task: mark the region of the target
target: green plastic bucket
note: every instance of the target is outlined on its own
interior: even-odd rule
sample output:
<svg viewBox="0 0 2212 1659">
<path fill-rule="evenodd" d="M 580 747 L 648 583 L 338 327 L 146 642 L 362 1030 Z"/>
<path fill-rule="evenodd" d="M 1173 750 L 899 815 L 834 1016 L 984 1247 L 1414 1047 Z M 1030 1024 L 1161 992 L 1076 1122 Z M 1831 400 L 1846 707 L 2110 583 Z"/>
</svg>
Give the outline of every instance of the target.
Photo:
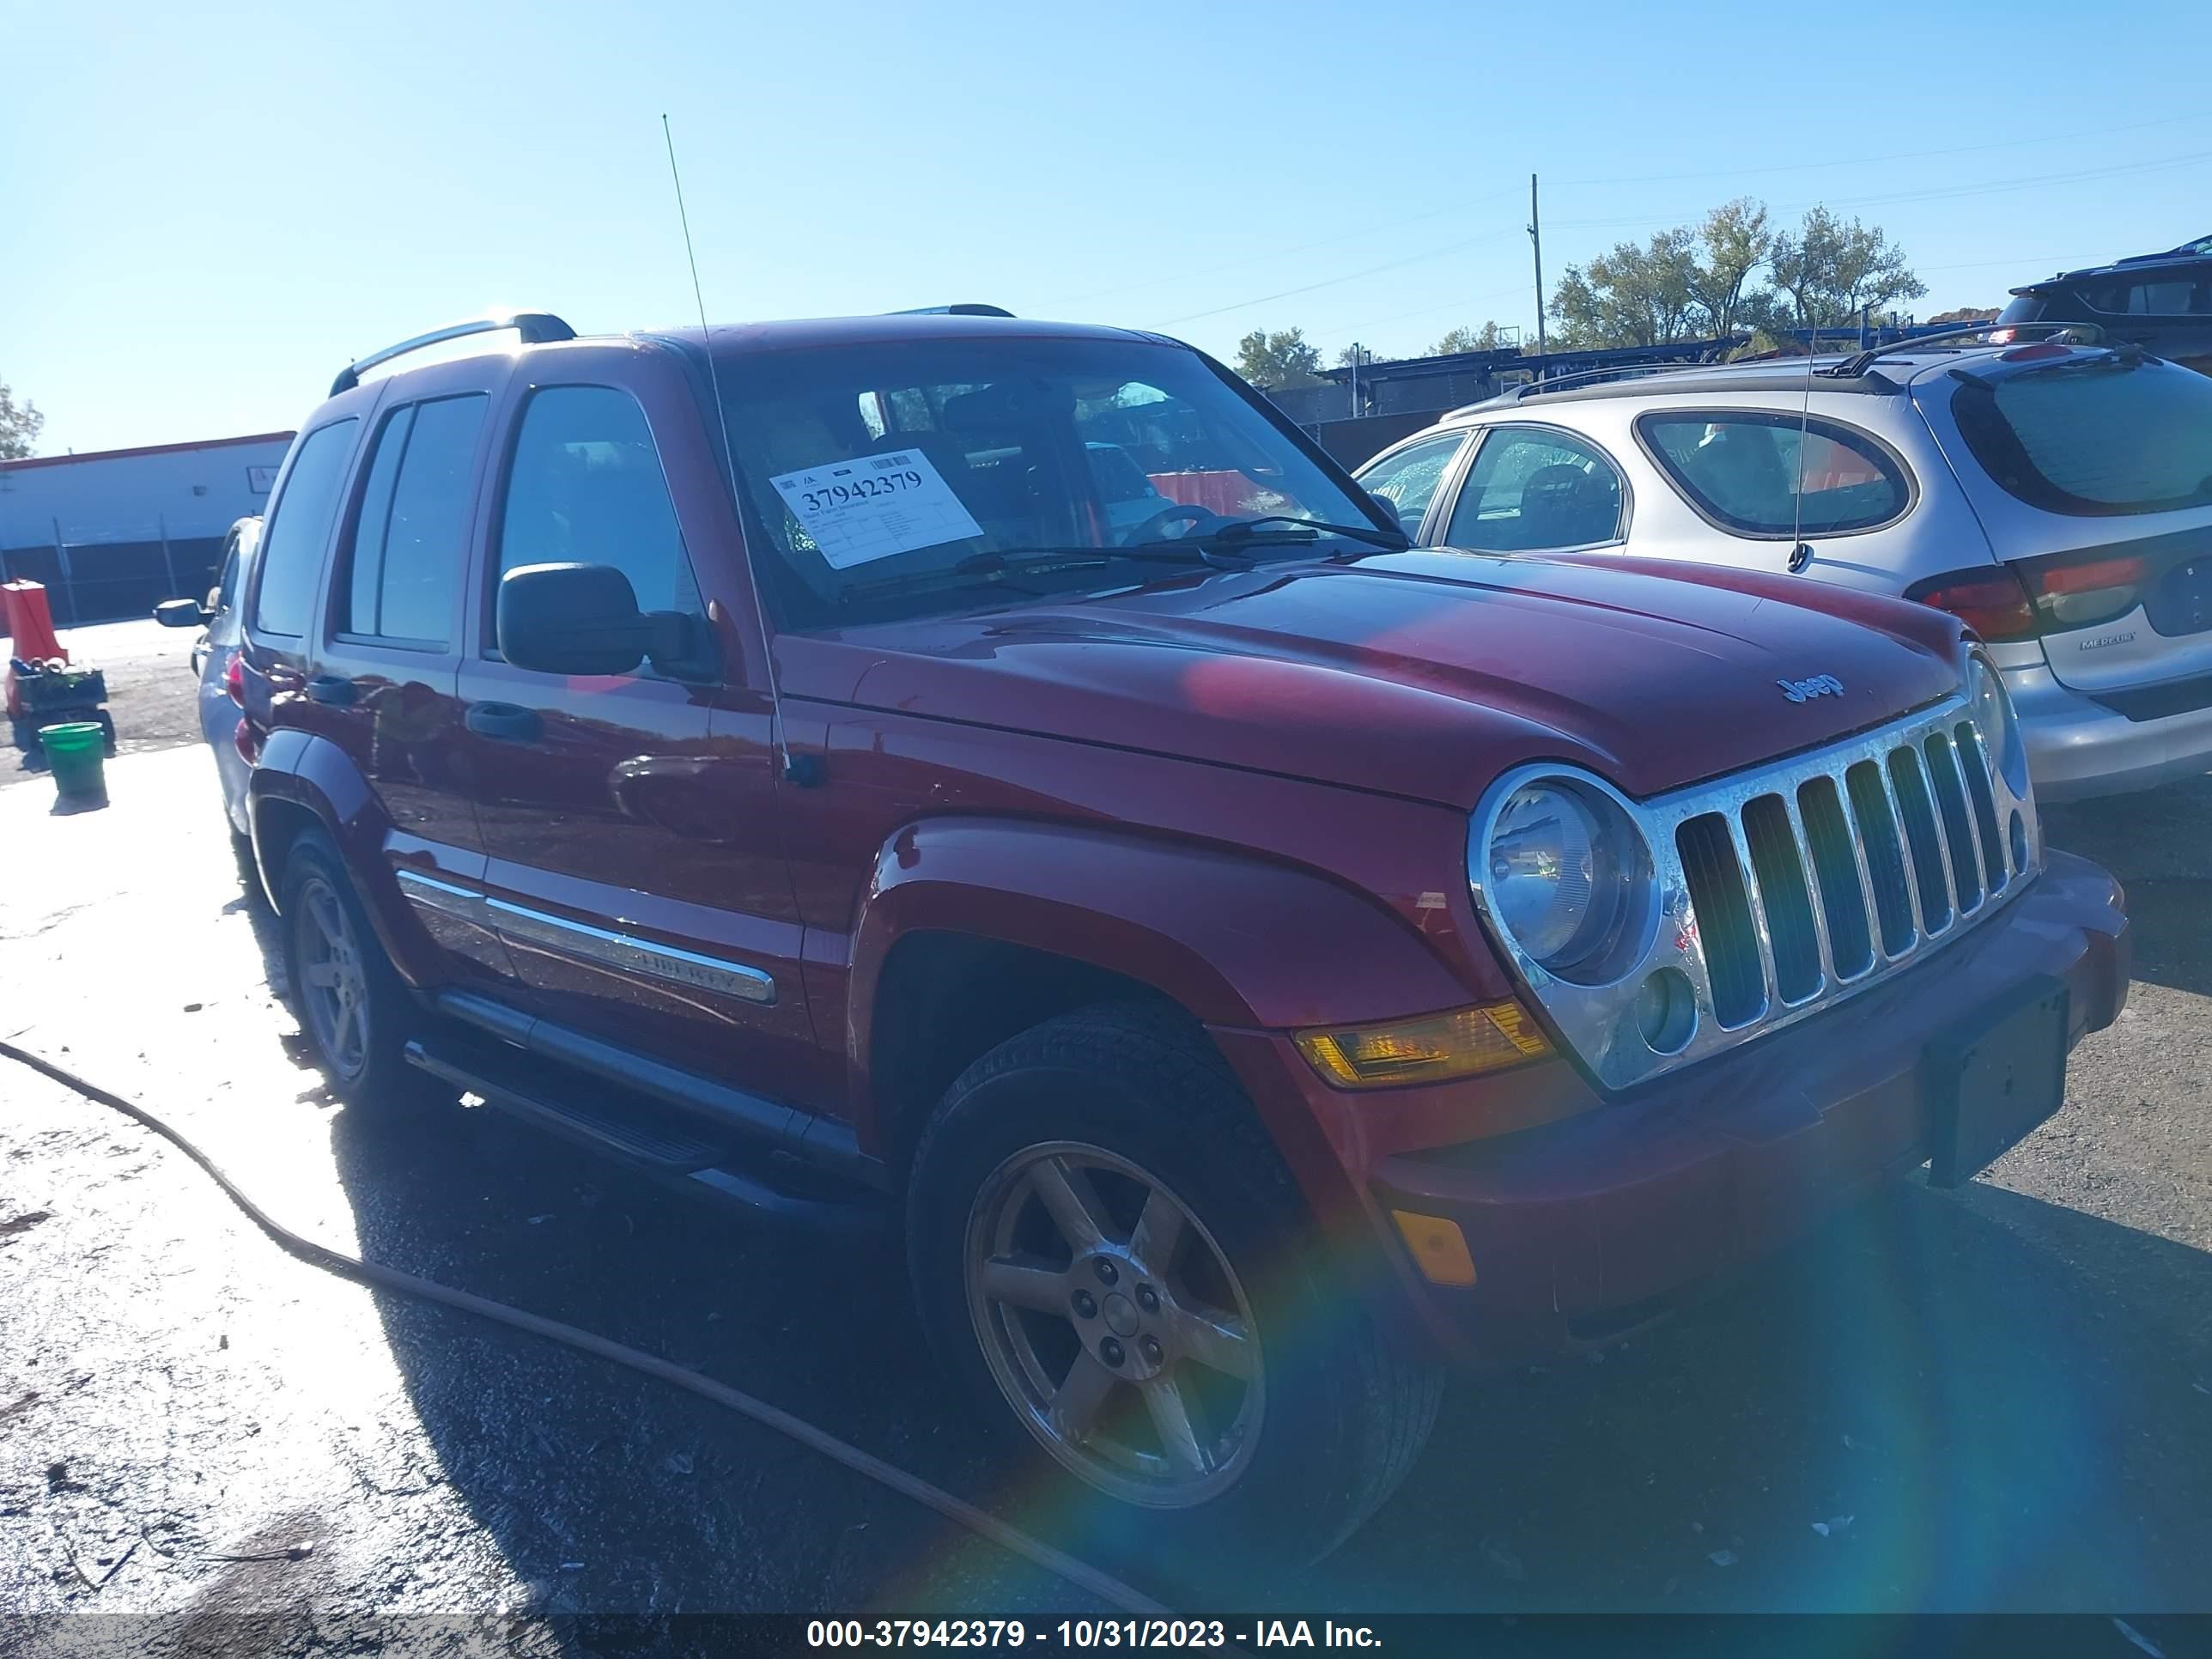
<svg viewBox="0 0 2212 1659">
<path fill-rule="evenodd" d="M 40 727 L 39 736 L 58 793 L 66 797 L 99 797 L 105 793 L 104 775 L 105 732 L 100 725 L 94 722 L 68 722 Z"/>
</svg>

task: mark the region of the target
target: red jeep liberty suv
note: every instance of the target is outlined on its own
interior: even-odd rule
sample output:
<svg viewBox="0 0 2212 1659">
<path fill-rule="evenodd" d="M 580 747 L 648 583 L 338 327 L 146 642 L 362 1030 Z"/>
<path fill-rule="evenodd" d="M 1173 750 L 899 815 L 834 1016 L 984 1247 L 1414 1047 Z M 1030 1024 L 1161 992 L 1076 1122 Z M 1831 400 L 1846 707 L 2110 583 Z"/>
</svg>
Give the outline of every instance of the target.
<svg viewBox="0 0 2212 1659">
<path fill-rule="evenodd" d="M 930 313 L 584 338 L 542 313 L 447 329 L 347 368 L 290 449 L 246 603 L 242 679 L 252 834 L 305 1031 L 343 1099 L 374 1111 L 465 1092 L 672 1182 L 810 1224 L 896 1217 L 920 1315 L 944 1363 L 990 1413 L 1170 1556 L 1224 1528 L 1302 1560 L 1339 1542 L 1389 1493 L 1424 1443 L 1447 1359 L 1487 1366 L 1620 1333 L 1917 1165 L 1961 1182 L 2059 1107 L 2069 1048 L 2117 1017 L 2127 977 L 2121 893 L 2100 869 L 2045 848 L 2005 690 L 1954 617 L 1784 574 L 1410 549 L 1389 514 L 1236 376 L 1172 339 L 954 306 Z"/>
</svg>

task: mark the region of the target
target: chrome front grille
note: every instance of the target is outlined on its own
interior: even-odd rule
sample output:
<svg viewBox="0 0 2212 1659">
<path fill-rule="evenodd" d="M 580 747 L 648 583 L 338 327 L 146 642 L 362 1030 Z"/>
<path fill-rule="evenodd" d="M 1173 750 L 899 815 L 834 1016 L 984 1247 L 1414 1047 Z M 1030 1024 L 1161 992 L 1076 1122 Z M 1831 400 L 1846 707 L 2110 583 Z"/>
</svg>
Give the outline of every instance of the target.
<svg viewBox="0 0 2212 1659">
<path fill-rule="evenodd" d="M 1660 890 L 1654 939 L 1630 971 L 1602 986 L 1553 978 L 1492 926 L 1530 988 L 1579 1055 L 1611 1086 L 1633 1083 L 1804 1017 L 1911 964 L 1995 912 L 2031 876 L 2041 856 L 2033 801 L 1992 768 L 1965 698 L 1956 697 L 1870 733 L 1644 803 L 1616 796 L 1646 833 Z M 1698 1016 L 1686 1041 L 1657 1053 L 1641 1034 L 1637 1000 L 1670 972 L 1688 980 Z"/>
<path fill-rule="evenodd" d="M 1737 785 L 1726 805 L 1680 820 L 1674 835 L 1717 1024 L 1730 1031 L 1759 1023 L 1775 1008 L 1796 1006 L 1869 974 L 1875 965 L 1870 943 L 1878 933 L 1885 963 L 1902 962 L 1977 915 L 2017 878 L 1995 833 L 1994 789 L 1973 726 L 1961 712 L 1949 728 L 1898 732 L 1869 757 L 1854 744 L 1834 761 L 1814 756 L 1808 776 L 1762 776 L 1760 792 L 1744 795 Z M 1971 775 L 1976 802 L 1988 801 L 1990 834 L 1978 834 L 1967 801 Z"/>
</svg>

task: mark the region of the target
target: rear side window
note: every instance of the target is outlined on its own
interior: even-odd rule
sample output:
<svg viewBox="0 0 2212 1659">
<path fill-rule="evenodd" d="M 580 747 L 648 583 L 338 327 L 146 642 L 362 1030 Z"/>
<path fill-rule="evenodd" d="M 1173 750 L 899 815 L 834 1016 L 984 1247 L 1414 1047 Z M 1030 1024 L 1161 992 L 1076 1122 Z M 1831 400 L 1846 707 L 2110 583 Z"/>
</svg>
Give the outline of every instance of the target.
<svg viewBox="0 0 2212 1659">
<path fill-rule="evenodd" d="M 353 540 L 337 629 L 343 634 L 441 648 L 447 643 L 453 601 L 465 557 L 477 446 L 489 401 L 483 394 L 471 394 L 399 408 L 386 417 L 378 435 Z"/>
<path fill-rule="evenodd" d="M 338 507 L 340 491 L 358 422 L 351 416 L 318 428 L 301 441 L 264 535 L 253 612 L 255 629 L 274 635 L 297 636 L 306 633 L 323 555 Z"/>
<path fill-rule="evenodd" d="M 1464 433 L 1454 433 L 1413 443 L 1377 462 L 1358 477 L 1367 491 L 1389 502 L 1400 524 L 1408 535 L 1417 534 L 1430 502 L 1464 440 Z"/>
<path fill-rule="evenodd" d="M 1901 517 L 1911 502 L 1911 487 L 1901 463 L 1869 435 L 1838 423 L 1770 411 L 1675 411 L 1644 416 L 1636 425 L 1647 449 L 1679 491 L 1711 522 L 1747 537 L 1776 538 L 1868 530 Z"/>
<path fill-rule="evenodd" d="M 2085 285 L 2081 291 L 2085 302 L 2096 311 L 2114 315 L 2182 317 L 2212 319 L 2212 272 L 2195 274 L 2169 275 L 2153 279 L 2130 282 L 2106 281 Z"/>
<path fill-rule="evenodd" d="M 611 565 L 628 576 L 641 611 L 676 611 L 702 617 L 703 609 L 657 452 L 643 411 L 628 393 L 606 387 L 555 386 L 535 392 L 526 408 L 514 451 L 501 531 L 498 574 L 530 564 L 577 562 Z"/>
<path fill-rule="evenodd" d="M 1970 380 L 1958 374 L 1952 412 L 1977 461 L 2008 492 L 2036 507 L 2071 515 L 2101 516 L 2167 511 L 2212 504 L 2212 379 L 2179 367 L 2113 357 L 2102 360 L 2070 359 L 1999 378 Z"/>
</svg>

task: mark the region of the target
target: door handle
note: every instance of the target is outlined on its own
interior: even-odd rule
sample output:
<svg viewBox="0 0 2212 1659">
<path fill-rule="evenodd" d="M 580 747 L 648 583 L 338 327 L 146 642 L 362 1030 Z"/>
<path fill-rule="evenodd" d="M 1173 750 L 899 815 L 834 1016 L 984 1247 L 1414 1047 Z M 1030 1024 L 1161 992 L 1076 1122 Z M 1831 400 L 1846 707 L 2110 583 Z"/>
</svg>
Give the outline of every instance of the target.
<svg viewBox="0 0 2212 1659">
<path fill-rule="evenodd" d="M 304 690 L 310 699 L 324 705 L 341 706 L 352 704 L 357 699 L 357 690 L 352 679 L 325 673 L 307 680 Z"/>
<path fill-rule="evenodd" d="M 537 712 L 526 708 L 501 702 L 482 702 L 471 704 L 465 714 L 465 725 L 473 733 L 499 740 L 514 742 L 535 741 L 542 732 L 542 723 Z"/>
</svg>

